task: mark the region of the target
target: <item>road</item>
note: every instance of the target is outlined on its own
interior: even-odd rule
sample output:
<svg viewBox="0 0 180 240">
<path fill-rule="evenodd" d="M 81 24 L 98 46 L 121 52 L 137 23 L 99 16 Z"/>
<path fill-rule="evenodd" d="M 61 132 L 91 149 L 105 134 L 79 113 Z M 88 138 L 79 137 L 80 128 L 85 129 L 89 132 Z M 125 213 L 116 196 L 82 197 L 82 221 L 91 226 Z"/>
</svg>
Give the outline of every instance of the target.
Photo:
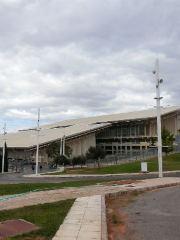
<svg viewBox="0 0 180 240">
<path fill-rule="evenodd" d="M 125 212 L 129 214 L 131 218 L 130 222 L 128 225 L 134 233 L 127 236 L 127 240 L 161 240 L 159 239 L 166 240 L 180 240 L 180 229 L 179 225 L 180 221 L 180 210 L 179 206 L 180 192 L 180 186 L 176 187 L 172 187 L 158 190 L 151 191 L 141 195 L 136 201 L 136 202 L 129 205 L 125 211 Z"/>
<path fill-rule="evenodd" d="M 140 175 L 136 176 L 132 175 L 123 176 L 105 177 L 87 177 L 69 178 L 55 178 L 57 179 L 49 178 L 40 178 L 42 179 L 34 178 L 23 178 L 22 176 L 26 174 L 30 174 L 34 173 L 32 170 L 30 165 L 26 165 L 25 170 L 25 172 L 21 173 L 8 173 L 0 174 L 0 184 L 20 183 L 28 183 L 45 182 L 43 183 L 50 182 L 68 182 L 75 181 L 94 180 L 108 180 L 127 179 L 140 179 L 153 178 L 157 178 L 158 176 L 158 174 L 150 175 Z M 178 174 L 169 174 L 166 176 L 171 177 L 180 177 L 180 173 Z M 44 173 L 49 171 L 48 167 L 43 167 L 42 172 L 44 172 Z M 55 170 L 50 170 L 53 171 Z"/>
</svg>

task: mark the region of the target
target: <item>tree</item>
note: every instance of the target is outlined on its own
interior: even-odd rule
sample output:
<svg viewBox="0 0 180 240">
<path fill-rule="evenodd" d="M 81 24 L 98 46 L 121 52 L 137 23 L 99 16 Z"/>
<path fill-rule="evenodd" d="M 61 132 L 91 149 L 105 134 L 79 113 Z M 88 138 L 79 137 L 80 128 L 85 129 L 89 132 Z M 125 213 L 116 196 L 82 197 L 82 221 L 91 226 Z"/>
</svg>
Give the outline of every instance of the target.
<svg viewBox="0 0 180 240">
<path fill-rule="evenodd" d="M 72 158 L 72 163 L 73 167 L 76 165 L 81 165 L 81 169 L 83 164 L 84 166 L 86 163 L 86 156 L 82 155 L 78 156 L 76 156 Z"/>
<path fill-rule="evenodd" d="M 100 158 L 104 158 L 106 154 L 104 149 L 103 149 L 100 147 L 93 147 L 91 146 L 86 153 L 86 158 L 89 159 L 96 159 L 97 161 L 98 167 L 100 167 L 99 157 Z"/>
<path fill-rule="evenodd" d="M 100 147 L 93 147 L 91 146 L 86 153 L 87 160 L 88 159 L 97 159 L 98 161 L 98 158 L 104 158 L 106 154 L 104 149 Z"/>
<path fill-rule="evenodd" d="M 84 166 L 86 164 L 86 160 L 87 160 L 86 156 L 82 155 L 80 157 L 80 161 L 79 164 L 81 165 L 81 169 L 83 164 Z"/>
<path fill-rule="evenodd" d="M 70 165 L 70 161 L 66 156 L 62 155 L 61 156 L 59 155 L 55 157 L 54 160 L 55 163 L 60 165 L 67 166 L 65 165 Z"/>
<path fill-rule="evenodd" d="M 46 152 L 48 156 L 49 157 L 53 159 L 54 159 L 58 156 L 60 156 L 60 142 L 54 142 L 50 144 L 49 144 L 46 150 Z M 70 157 L 71 153 L 72 155 L 72 150 L 69 146 L 65 144 L 65 155 L 68 157 Z"/>
<path fill-rule="evenodd" d="M 174 138 L 173 134 L 169 133 L 171 132 L 164 127 L 166 126 L 163 126 L 161 131 L 162 139 L 162 151 L 166 153 L 166 165 L 167 163 L 167 154 L 172 151 L 173 151 L 173 146 Z"/>
<path fill-rule="evenodd" d="M 76 165 L 78 165 L 80 161 L 80 157 L 78 156 L 76 156 L 72 158 L 72 163 L 73 167 Z"/>
</svg>

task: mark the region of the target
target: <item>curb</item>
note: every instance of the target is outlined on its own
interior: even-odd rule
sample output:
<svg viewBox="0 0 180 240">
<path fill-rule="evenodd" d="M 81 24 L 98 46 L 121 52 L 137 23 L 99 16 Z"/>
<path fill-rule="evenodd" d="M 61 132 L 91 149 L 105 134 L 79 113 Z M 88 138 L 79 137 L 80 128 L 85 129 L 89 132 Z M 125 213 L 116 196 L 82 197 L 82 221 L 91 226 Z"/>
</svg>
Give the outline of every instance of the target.
<svg viewBox="0 0 180 240">
<path fill-rule="evenodd" d="M 101 201 L 101 222 L 102 220 L 101 227 L 101 240 L 108 240 L 107 228 L 107 224 L 106 209 L 105 196 L 102 196 Z"/>
<path fill-rule="evenodd" d="M 148 187 L 140 187 L 136 189 L 133 189 L 123 190 L 111 193 L 106 193 L 105 196 L 112 196 L 116 195 L 125 194 L 129 192 L 137 192 L 151 190 L 162 188 L 171 187 L 180 185 L 180 181 L 179 183 L 174 183 L 159 185 Z"/>
<path fill-rule="evenodd" d="M 138 176 L 147 175 L 145 176 L 152 175 L 156 175 L 159 173 L 157 172 L 149 172 L 147 173 L 131 173 L 115 174 L 104 174 L 94 175 L 96 174 L 92 175 L 40 175 L 42 174 L 35 175 L 37 174 L 24 175 L 21 177 L 28 178 L 75 178 L 92 177 L 111 177 L 116 176 L 114 177 L 123 176 Z M 172 173 L 176 174 L 180 173 L 180 171 L 166 171 L 168 172 L 163 172 L 163 174 L 174 174 Z"/>
</svg>

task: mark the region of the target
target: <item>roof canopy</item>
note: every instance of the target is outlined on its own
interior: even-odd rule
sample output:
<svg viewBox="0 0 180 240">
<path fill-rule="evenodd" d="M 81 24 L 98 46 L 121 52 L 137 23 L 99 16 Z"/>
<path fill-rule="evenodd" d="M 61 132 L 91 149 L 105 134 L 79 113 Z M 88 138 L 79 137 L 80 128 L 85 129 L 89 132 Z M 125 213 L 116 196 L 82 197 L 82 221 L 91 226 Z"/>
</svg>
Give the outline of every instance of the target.
<svg viewBox="0 0 180 240">
<path fill-rule="evenodd" d="M 58 122 L 40 126 L 40 130 L 39 145 L 45 145 L 49 143 L 59 139 L 64 135 L 65 135 L 67 139 L 71 139 L 97 131 L 100 129 L 106 128 L 113 123 L 121 123 L 126 121 L 130 121 L 145 120 L 155 119 L 157 113 L 156 109 L 145 110 L 141 111 L 125 113 L 116 114 L 100 116 L 87 118 L 75 119 Z M 36 146 L 36 132 L 34 127 L 34 131 L 23 131 L 11 134 L 7 134 L 6 137 L 7 146 L 11 148 L 31 148 Z M 180 106 L 175 106 L 171 107 L 161 108 L 161 116 L 165 116 L 171 113 L 179 114 L 180 110 Z M 0 148 L 3 144 L 3 136 L 0 136 Z"/>
</svg>

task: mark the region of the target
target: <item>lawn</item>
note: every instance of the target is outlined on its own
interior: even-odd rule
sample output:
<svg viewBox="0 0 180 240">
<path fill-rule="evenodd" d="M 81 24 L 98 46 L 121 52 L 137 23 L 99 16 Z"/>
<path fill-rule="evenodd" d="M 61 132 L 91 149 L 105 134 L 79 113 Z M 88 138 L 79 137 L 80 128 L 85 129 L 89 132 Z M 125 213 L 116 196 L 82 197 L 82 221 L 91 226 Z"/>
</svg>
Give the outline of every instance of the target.
<svg viewBox="0 0 180 240">
<path fill-rule="evenodd" d="M 32 191 L 36 189 L 52 188 L 69 187 L 78 187 L 92 185 L 102 182 L 106 182 L 107 180 L 92 180 L 88 181 L 83 181 L 55 183 L 32 183 L 10 184 L 5 184 L 0 185 L 0 196 L 5 195 L 18 194 L 27 192 Z M 131 162 L 133 163 L 129 163 L 104 167 L 98 168 L 92 168 L 80 169 L 78 170 L 78 174 L 108 174 L 129 173 L 139 173 L 141 170 L 141 162 Z M 172 154 L 174 155 L 170 155 L 169 154 L 167 164 L 164 155 L 163 159 L 163 171 L 169 171 L 180 170 L 180 158 L 179 154 Z M 158 170 L 158 165 L 157 158 L 146 159 L 148 170 L 148 171 L 153 172 L 157 172 Z M 52 174 L 61 174 L 57 172 Z M 108 180 L 108 181 L 112 181 L 113 180 Z M 121 180 L 120 177 L 119 180 Z"/>
<path fill-rule="evenodd" d="M 16 210 L 1 211 L 0 218 L 0 222 L 7 221 L 5 220 L 19 219 L 23 219 L 36 225 L 40 227 L 40 229 L 26 233 L 5 239 L 8 240 L 49 240 L 53 238 L 63 221 L 71 207 L 74 202 L 74 198 L 70 200 L 60 201 L 58 202 L 39 205 L 31 206 L 15 209 Z"/>
<path fill-rule="evenodd" d="M 103 166 L 99 168 L 98 167 L 94 168 L 85 168 L 77 170 L 76 170 L 74 174 L 111 174 L 130 173 L 139 173 L 141 170 L 141 162 L 139 161 L 136 162 L 126 163 L 125 164 L 109 166 Z M 178 154 L 174 154 L 172 155 L 168 155 L 167 161 L 166 163 L 166 158 L 167 157 L 163 156 L 163 171 L 169 171 L 180 170 L 180 155 Z M 151 172 L 157 172 L 158 170 L 158 161 L 157 157 L 153 158 L 144 160 L 144 162 L 147 162 L 148 171 Z M 62 173 L 58 172 L 47 174 L 50 175 L 54 175 L 69 174 L 73 174 L 73 169 L 71 170 L 69 169 Z"/>
<path fill-rule="evenodd" d="M 10 184 L 0 184 L 0 196 L 6 195 L 19 194 L 24 193 L 35 190 L 39 190 L 49 188 L 53 189 L 57 188 L 66 187 L 80 187 L 92 185 L 95 185 L 96 183 L 107 182 L 107 180 L 90 180 L 88 181 L 77 181 L 71 182 L 53 183 L 28 183 Z M 108 181 L 115 181 L 110 179 Z M 0 197 L 0 199 L 2 198 L 4 197 Z M 123 179 L 118 179 L 121 180 Z"/>
</svg>

